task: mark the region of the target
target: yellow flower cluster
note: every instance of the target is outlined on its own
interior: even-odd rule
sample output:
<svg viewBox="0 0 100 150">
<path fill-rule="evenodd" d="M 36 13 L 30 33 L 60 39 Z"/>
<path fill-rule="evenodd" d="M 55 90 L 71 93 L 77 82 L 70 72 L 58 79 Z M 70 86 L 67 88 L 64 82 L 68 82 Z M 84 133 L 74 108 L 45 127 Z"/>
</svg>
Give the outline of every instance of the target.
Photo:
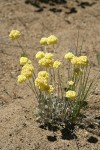
<svg viewBox="0 0 100 150">
<path fill-rule="evenodd" d="M 73 57 L 73 59 L 71 61 L 71 62 L 73 65 L 86 66 L 88 65 L 88 60 L 87 56 L 82 56 L 78 57 L 77 56 Z"/>
<path fill-rule="evenodd" d="M 70 52 L 66 54 L 65 55 L 65 59 L 70 60 L 74 57 L 74 54 Z"/>
<path fill-rule="evenodd" d="M 28 79 L 23 75 L 19 75 L 18 77 L 18 81 L 17 79 L 18 83 L 22 83 L 26 81 Z"/>
<path fill-rule="evenodd" d="M 45 58 L 48 59 L 53 59 L 53 54 L 51 53 L 45 53 Z"/>
<path fill-rule="evenodd" d="M 74 100 L 76 97 L 76 92 L 71 90 L 70 90 L 66 92 L 66 97 L 72 100 Z"/>
<path fill-rule="evenodd" d="M 23 83 L 24 82 L 31 77 L 32 77 L 32 73 L 34 72 L 34 68 L 30 60 L 26 57 L 21 57 L 20 60 L 20 65 L 23 65 L 21 73 L 22 74 L 18 76 L 18 83 Z"/>
<path fill-rule="evenodd" d="M 87 56 L 80 56 L 79 59 L 81 65 L 86 66 L 88 65 L 88 60 Z"/>
<path fill-rule="evenodd" d="M 41 38 L 40 43 L 42 45 L 49 45 L 56 44 L 58 39 L 57 38 L 56 36 L 52 35 L 47 38 L 45 37 Z"/>
<path fill-rule="evenodd" d="M 40 71 L 38 74 L 38 76 L 35 81 L 35 86 L 37 86 L 40 90 L 44 90 L 48 85 L 48 81 L 49 75 L 46 71 Z"/>
<path fill-rule="evenodd" d="M 62 63 L 59 61 L 55 61 L 53 64 L 53 68 L 54 68 L 58 69 L 61 65 Z"/>
<path fill-rule="evenodd" d="M 16 30 L 12 30 L 9 35 L 9 36 L 11 40 L 15 40 L 19 38 L 21 34 L 20 31 Z"/>
<path fill-rule="evenodd" d="M 43 91 L 47 90 L 48 84 L 48 80 L 46 78 L 42 77 L 37 77 L 35 80 L 35 86 L 36 86 L 42 91 Z"/>
<path fill-rule="evenodd" d="M 68 85 L 71 86 L 75 85 L 73 84 L 75 83 L 71 80 L 72 81 L 68 81 Z"/>
<path fill-rule="evenodd" d="M 47 39 L 48 38 L 44 37 L 42 39 L 41 37 L 40 44 L 43 45 L 47 45 Z"/>
<path fill-rule="evenodd" d="M 30 63 L 25 64 L 22 68 L 22 70 L 28 70 L 32 72 L 34 71 L 34 68 L 32 64 Z"/>
<path fill-rule="evenodd" d="M 47 93 L 52 93 L 54 89 L 53 86 L 48 84 L 48 82 L 49 74 L 45 71 L 40 71 L 38 74 L 38 76 L 35 80 L 35 86 L 37 86 L 41 91 L 45 91 Z"/>
<path fill-rule="evenodd" d="M 40 51 L 36 54 L 35 58 L 36 57 L 38 59 L 40 59 L 44 57 L 45 56 L 44 52 Z"/>
<path fill-rule="evenodd" d="M 53 54 L 49 53 L 48 54 L 47 52 L 43 58 L 39 60 L 39 65 L 43 67 L 52 67 L 54 62 L 53 58 Z"/>
<path fill-rule="evenodd" d="M 47 42 L 48 45 L 55 44 L 57 43 L 57 37 L 53 35 L 52 35 L 48 37 Z"/>
<path fill-rule="evenodd" d="M 25 70 L 24 68 L 21 72 L 21 75 L 23 75 L 27 78 L 25 79 L 30 79 L 28 78 L 32 77 L 32 72 L 30 70 L 29 71 L 27 67 Z"/>
<path fill-rule="evenodd" d="M 48 71 L 40 71 L 38 74 L 39 79 L 40 78 L 44 77 L 42 78 L 48 79 L 49 77 L 49 73 L 46 72 Z"/>
<path fill-rule="evenodd" d="M 39 59 L 39 65 L 43 67 L 48 67 L 46 68 L 51 67 L 58 69 L 56 68 L 58 68 L 63 64 L 59 61 L 58 60 L 54 61 L 53 56 L 53 54 L 51 53 L 45 53 L 41 51 L 39 51 L 36 55 L 35 57 L 38 59 Z M 23 62 L 22 63 L 23 65 Z"/>
<path fill-rule="evenodd" d="M 21 57 L 20 60 L 20 65 L 24 65 L 28 63 L 28 58 L 26 57 Z"/>
</svg>

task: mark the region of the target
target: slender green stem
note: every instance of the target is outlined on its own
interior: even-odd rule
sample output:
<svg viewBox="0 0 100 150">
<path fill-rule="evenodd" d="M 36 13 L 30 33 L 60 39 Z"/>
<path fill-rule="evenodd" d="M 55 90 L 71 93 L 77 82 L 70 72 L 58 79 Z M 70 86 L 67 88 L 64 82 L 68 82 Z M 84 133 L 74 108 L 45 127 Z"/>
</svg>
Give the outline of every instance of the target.
<svg viewBox="0 0 100 150">
<path fill-rule="evenodd" d="M 84 41 L 84 40 L 83 38 L 82 43 L 80 49 L 80 56 L 81 54 L 82 49 Z"/>
<path fill-rule="evenodd" d="M 28 84 L 27 82 L 26 84 L 32 91 L 37 99 L 38 99 L 36 94 L 35 93 L 34 89 L 33 88 L 30 84 L 31 83 Z"/>
<path fill-rule="evenodd" d="M 79 36 L 79 31 L 78 29 L 78 34 L 76 47 L 76 57 L 78 54 L 78 48 Z"/>
<path fill-rule="evenodd" d="M 61 77 L 60 74 L 60 69 L 58 67 L 58 77 L 59 83 L 61 94 L 61 98 L 63 101 L 63 87 L 61 86 L 63 86 L 62 83 Z"/>
<path fill-rule="evenodd" d="M 34 89 L 35 92 L 39 100 L 39 97 L 38 92 L 40 91 L 37 91 L 34 81 L 35 81 L 34 78 L 34 76 L 32 76 L 33 83 Z"/>
<path fill-rule="evenodd" d="M 84 71 L 84 77 L 83 78 L 82 86 L 81 86 L 82 88 L 80 89 L 79 98 L 81 100 L 84 95 L 86 90 L 87 90 L 87 83 L 88 83 L 89 75 L 90 74 L 90 70 L 91 68 L 88 68 L 88 70 L 86 69 L 86 71 Z M 88 71 L 88 72 L 87 72 Z"/>
<path fill-rule="evenodd" d="M 29 82 L 30 86 L 34 93 L 37 99 L 37 101 L 38 99 L 39 101 L 38 96 L 32 85 L 30 79 Z"/>
<path fill-rule="evenodd" d="M 55 88 L 56 86 L 56 81 L 55 72 L 54 67 L 52 70 L 53 74 L 52 72 L 53 76 L 53 82 Z"/>
<path fill-rule="evenodd" d="M 49 68 L 50 75 L 51 79 L 50 77 L 50 82 L 52 85 L 53 81 L 53 77 L 51 68 Z"/>
<path fill-rule="evenodd" d="M 68 61 L 68 80 L 70 80 L 70 61 Z"/>
<path fill-rule="evenodd" d="M 24 50 L 19 41 L 18 39 L 17 41 L 19 45 L 22 50 L 23 53 L 26 54 Z"/>
</svg>

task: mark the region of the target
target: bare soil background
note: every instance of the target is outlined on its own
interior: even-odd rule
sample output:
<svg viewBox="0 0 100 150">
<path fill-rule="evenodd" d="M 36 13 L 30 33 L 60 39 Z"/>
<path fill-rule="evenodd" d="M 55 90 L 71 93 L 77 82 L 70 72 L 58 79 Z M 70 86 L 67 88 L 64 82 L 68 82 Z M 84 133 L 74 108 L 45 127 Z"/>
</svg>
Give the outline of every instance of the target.
<svg viewBox="0 0 100 150">
<path fill-rule="evenodd" d="M 35 5 L 34 1 L 16 0 L 0 0 L 0 149 L 3 150 L 68 150 L 78 150 L 76 149 L 85 150 L 100 150 L 100 85 L 100 67 L 97 61 L 96 56 L 96 52 L 100 52 L 100 0 L 86 0 L 68 1 L 67 3 L 57 4 L 53 2 L 48 3 L 44 3 L 40 1 Z M 36 52 L 41 49 L 39 42 L 40 38 L 44 36 L 48 36 L 52 34 L 57 36 L 59 40 L 58 44 L 56 48 L 59 56 L 63 57 L 64 54 L 70 50 L 74 50 L 77 42 L 78 32 L 79 31 L 78 47 L 81 47 L 83 41 L 83 53 L 88 54 L 91 61 L 91 65 L 92 69 L 91 76 L 99 75 L 98 83 L 96 84 L 96 88 L 88 100 L 88 107 L 85 113 L 88 119 L 86 126 L 76 127 L 76 132 L 74 136 L 68 136 L 68 131 L 65 129 L 56 131 L 54 136 L 52 131 L 47 130 L 40 128 L 38 123 L 35 121 L 34 111 L 36 107 L 36 102 L 33 93 L 24 85 L 18 85 L 16 81 L 17 81 L 17 77 L 20 73 L 20 68 L 19 61 L 21 50 L 17 43 L 18 42 L 10 42 L 8 35 L 12 29 L 16 29 L 22 32 L 22 36 L 20 41 L 22 45 L 25 49 L 32 60 L 34 60 L 34 66 L 36 65 L 36 61 L 34 59 Z"/>
</svg>

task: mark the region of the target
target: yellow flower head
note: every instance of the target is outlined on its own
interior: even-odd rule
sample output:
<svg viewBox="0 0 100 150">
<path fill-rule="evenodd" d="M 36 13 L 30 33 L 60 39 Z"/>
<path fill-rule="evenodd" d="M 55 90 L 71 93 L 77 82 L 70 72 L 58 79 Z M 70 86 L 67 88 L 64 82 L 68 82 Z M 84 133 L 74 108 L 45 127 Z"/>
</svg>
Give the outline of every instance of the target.
<svg viewBox="0 0 100 150">
<path fill-rule="evenodd" d="M 24 64 L 28 63 L 28 58 L 26 57 L 21 57 L 20 60 L 20 65 L 26 65 Z"/>
<path fill-rule="evenodd" d="M 52 59 L 53 58 L 53 54 L 51 53 L 45 53 L 45 58 L 48 59 Z"/>
<path fill-rule="evenodd" d="M 46 68 L 51 67 L 53 66 L 53 64 L 54 60 L 52 59 L 48 59 L 44 57 L 45 58 L 40 59 L 39 61 L 39 65 L 43 67 L 48 67 Z"/>
<path fill-rule="evenodd" d="M 71 90 L 70 90 L 66 92 L 66 97 L 72 100 L 76 98 L 76 92 Z"/>
<path fill-rule="evenodd" d="M 74 65 L 77 65 L 78 63 L 78 57 L 76 56 L 71 59 L 71 63 Z"/>
<path fill-rule="evenodd" d="M 56 44 L 58 40 L 56 36 L 52 35 L 47 38 L 47 43 L 48 45 L 55 44 Z"/>
<path fill-rule="evenodd" d="M 41 37 L 40 44 L 43 45 L 47 45 L 47 39 L 48 38 L 44 37 L 42 39 Z"/>
<path fill-rule="evenodd" d="M 28 80 L 31 76 L 32 78 L 32 71 L 31 71 L 26 68 L 27 69 L 23 69 L 21 72 L 21 75 L 24 75 Z"/>
<path fill-rule="evenodd" d="M 53 59 L 53 54 L 51 53 L 47 53 L 46 53 L 44 58 L 43 56 L 43 58 L 39 60 L 39 65 L 45 67 L 52 67 L 53 65 L 54 60 Z"/>
<path fill-rule="evenodd" d="M 47 88 L 48 84 L 48 82 L 46 78 L 42 77 L 37 77 L 35 80 L 35 86 L 37 86 L 40 90 L 44 91 L 42 90 L 46 90 L 44 89 Z"/>
<path fill-rule="evenodd" d="M 88 60 L 87 56 L 80 56 L 78 59 L 78 63 L 83 66 L 87 66 L 88 64 Z"/>
<path fill-rule="evenodd" d="M 39 78 L 44 77 L 42 78 L 48 79 L 49 78 L 49 74 L 45 71 L 40 71 L 38 74 L 38 75 Z"/>
<path fill-rule="evenodd" d="M 56 69 L 60 67 L 61 66 L 61 62 L 59 61 L 55 61 L 53 64 L 53 68 L 57 68 Z"/>
<path fill-rule="evenodd" d="M 50 94 L 53 93 L 54 89 L 54 87 L 53 86 L 48 84 L 47 80 L 43 78 L 36 78 L 35 82 L 35 86 L 37 86 L 41 91 L 45 91 L 45 92 Z"/>
<path fill-rule="evenodd" d="M 12 30 L 9 35 L 9 36 L 11 40 L 15 40 L 19 38 L 21 34 L 20 31 L 16 30 Z"/>
<path fill-rule="evenodd" d="M 19 75 L 18 78 L 17 82 L 20 83 L 22 83 L 26 81 L 28 79 L 23 75 Z"/>
<path fill-rule="evenodd" d="M 65 59 L 70 60 L 74 57 L 74 54 L 70 52 L 66 54 L 65 55 Z"/>
<path fill-rule="evenodd" d="M 45 56 L 44 52 L 40 51 L 36 54 L 36 58 L 39 59 L 43 58 Z"/>
<path fill-rule="evenodd" d="M 73 58 L 71 61 L 71 62 L 73 65 L 86 66 L 88 65 L 88 60 L 87 56 L 83 56 L 77 57 L 78 56 L 74 57 Z"/>
<path fill-rule="evenodd" d="M 72 81 L 68 81 L 68 85 L 71 86 L 75 85 L 73 84 L 75 83 L 71 80 Z"/>
<path fill-rule="evenodd" d="M 32 64 L 27 64 L 29 63 L 25 64 L 22 68 L 22 70 L 28 70 L 32 72 L 34 71 L 34 68 Z"/>
</svg>

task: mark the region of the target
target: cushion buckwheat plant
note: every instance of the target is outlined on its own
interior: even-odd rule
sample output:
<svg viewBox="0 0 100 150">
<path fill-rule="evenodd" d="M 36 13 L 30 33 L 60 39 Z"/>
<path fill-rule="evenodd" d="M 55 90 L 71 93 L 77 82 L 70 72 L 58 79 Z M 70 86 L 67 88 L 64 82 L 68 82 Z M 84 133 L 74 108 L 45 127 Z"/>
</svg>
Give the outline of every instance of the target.
<svg viewBox="0 0 100 150">
<path fill-rule="evenodd" d="M 44 52 L 42 51 L 38 51 L 35 56 L 36 62 L 38 63 L 38 67 L 41 68 L 41 72 L 36 73 L 36 67 L 34 66 L 33 65 L 31 60 L 26 56 L 22 56 L 20 59 L 20 64 L 22 69 L 17 81 L 22 84 L 22 83 L 26 83 L 30 89 L 32 89 L 38 103 L 38 108 L 36 108 L 36 119 L 39 123 L 43 124 L 47 124 L 49 123 L 53 124 L 68 123 L 66 122 L 74 123 L 78 120 L 82 109 L 84 108 L 84 103 L 86 100 L 90 92 L 91 88 L 93 85 L 93 81 L 89 80 L 90 69 L 89 64 L 89 60 L 87 56 L 82 56 L 84 55 L 77 56 L 71 52 L 65 53 L 63 57 L 63 61 L 59 58 L 55 59 L 55 52 L 51 53 L 48 51 L 48 47 L 50 44 L 53 50 L 53 45 L 58 43 L 58 39 L 56 36 L 52 35 L 50 36 L 41 38 L 40 43 L 43 47 L 44 45 Z M 9 37 L 10 35 L 11 40 L 18 40 L 18 39 L 21 35 L 19 31 L 15 30 L 14 30 L 10 33 Z M 46 47 L 46 52 L 45 49 L 45 45 Z M 68 69 L 65 68 L 68 66 Z"/>
</svg>

